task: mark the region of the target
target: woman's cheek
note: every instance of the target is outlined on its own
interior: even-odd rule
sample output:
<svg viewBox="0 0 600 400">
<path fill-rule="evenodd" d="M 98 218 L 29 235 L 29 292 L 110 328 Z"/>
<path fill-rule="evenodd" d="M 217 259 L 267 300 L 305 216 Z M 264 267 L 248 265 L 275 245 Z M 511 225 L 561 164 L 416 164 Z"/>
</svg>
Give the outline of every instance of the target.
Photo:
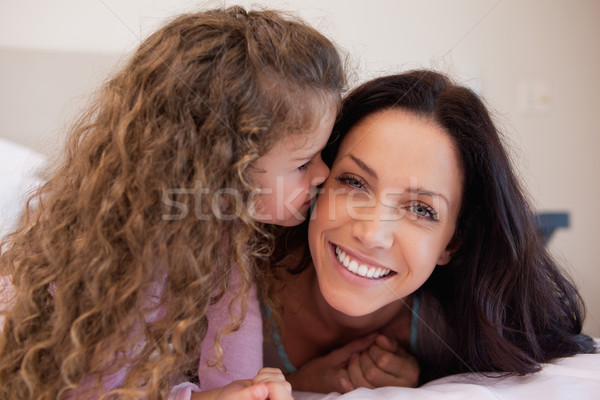
<svg viewBox="0 0 600 400">
<path fill-rule="evenodd" d="M 344 217 L 347 213 L 347 202 L 343 191 L 339 189 L 335 189 L 327 186 L 319 195 L 317 200 L 318 212 L 318 218 L 320 219 L 325 218 L 332 222 Z"/>
</svg>

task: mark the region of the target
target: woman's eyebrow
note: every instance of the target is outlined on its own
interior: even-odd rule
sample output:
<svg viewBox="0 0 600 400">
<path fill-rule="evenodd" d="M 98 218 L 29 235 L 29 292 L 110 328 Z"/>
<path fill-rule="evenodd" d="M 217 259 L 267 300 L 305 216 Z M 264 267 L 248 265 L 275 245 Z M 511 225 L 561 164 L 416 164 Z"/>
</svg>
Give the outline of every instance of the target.
<svg viewBox="0 0 600 400">
<path fill-rule="evenodd" d="M 422 195 L 434 197 L 438 197 L 442 199 L 448 204 L 450 204 L 448 199 L 444 194 L 431 191 L 424 189 L 414 188 L 410 188 L 407 190 L 409 193 L 413 193 L 417 195 Z"/>
<path fill-rule="evenodd" d="M 347 154 L 357 165 L 360 168 L 368 174 L 372 176 L 373 178 L 378 179 L 376 172 L 365 163 L 361 160 L 355 156 L 351 154 Z"/>
</svg>

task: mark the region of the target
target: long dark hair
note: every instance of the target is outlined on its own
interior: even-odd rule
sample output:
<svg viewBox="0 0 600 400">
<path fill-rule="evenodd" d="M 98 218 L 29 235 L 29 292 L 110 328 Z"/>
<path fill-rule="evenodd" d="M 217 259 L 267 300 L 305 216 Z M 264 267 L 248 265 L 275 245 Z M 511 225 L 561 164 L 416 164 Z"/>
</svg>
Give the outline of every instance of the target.
<svg viewBox="0 0 600 400">
<path fill-rule="evenodd" d="M 383 77 L 367 82 L 350 93 L 345 99 L 329 145 L 323 155 L 324 160 L 331 166 L 344 135 L 357 123 L 370 114 L 393 108 L 403 109 L 434 122 L 445 130 L 456 146 L 464 174 L 463 201 L 455 235 L 450 245 L 455 251 L 449 265 L 439 266 L 420 290 L 435 297 L 439 302 L 449 329 L 454 331 L 456 342 L 452 344 L 456 362 L 443 368 L 446 374 L 471 371 L 487 372 L 496 371 L 523 374 L 538 371 L 541 363 L 554 358 L 595 351 L 593 339 L 581 333 L 585 307 L 577 289 L 545 249 L 536 226 L 532 209 L 515 174 L 499 133 L 481 99 L 469 89 L 456 85 L 445 75 L 431 71 L 413 71 L 401 74 Z"/>
</svg>

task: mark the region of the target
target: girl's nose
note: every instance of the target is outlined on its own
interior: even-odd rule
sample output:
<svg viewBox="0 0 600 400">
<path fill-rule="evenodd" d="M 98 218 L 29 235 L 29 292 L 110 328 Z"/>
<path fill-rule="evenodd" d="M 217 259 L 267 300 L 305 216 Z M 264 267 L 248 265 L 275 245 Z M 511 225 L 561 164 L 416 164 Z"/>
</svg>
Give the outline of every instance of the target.
<svg viewBox="0 0 600 400">
<path fill-rule="evenodd" d="M 330 171 L 327 165 L 323 161 L 319 154 L 315 159 L 312 169 L 311 185 L 315 186 L 319 185 L 325 181 L 329 175 Z"/>
</svg>

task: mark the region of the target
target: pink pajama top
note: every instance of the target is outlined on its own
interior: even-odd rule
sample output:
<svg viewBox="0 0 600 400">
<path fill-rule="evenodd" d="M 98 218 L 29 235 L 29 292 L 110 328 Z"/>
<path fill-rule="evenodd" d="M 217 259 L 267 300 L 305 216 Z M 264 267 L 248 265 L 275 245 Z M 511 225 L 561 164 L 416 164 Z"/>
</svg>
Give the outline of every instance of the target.
<svg viewBox="0 0 600 400">
<path fill-rule="evenodd" d="M 234 270 L 231 277 L 231 283 L 228 290 L 219 302 L 209 307 L 207 312 L 208 322 L 208 330 L 202 345 L 201 356 L 198 371 L 200 387 L 188 382 L 184 382 L 174 387 L 170 394 L 169 399 L 185 400 L 190 399 L 192 393 L 222 387 L 236 380 L 252 379 L 263 366 L 263 356 L 262 352 L 263 336 L 261 311 L 257 297 L 255 285 L 251 289 L 248 301 L 248 309 L 246 317 L 238 330 L 222 337 L 221 344 L 223 351 L 222 361 L 225 368 L 225 372 L 217 367 L 210 367 L 208 363 L 215 359 L 214 338 L 220 327 L 230 323 L 228 309 L 230 303 L 237 293 L 240 286 L 240 273 Z M 238 314 L 239 308 L 234 308 L 234 315 Z"/>
<path fill-rule="evenodd" d="M 240 285 L 240 276 L 238 271 L 234 269 L 231 275 L 231 283 L 227 291 L 219 302 L 209 307 L 207 312 L 208 324 L 207 334 L 201 345 L 201 356 L 198 368 L 199 385 L 189 382 L 182 382 L 171 389 L 168 399 L 189 400 L 192 393 L 222 387 L 236 380 L 252 379 L 263 366 L 262 344 L 263 340 L 262 319 L 255 285 L 251 289 L 248 300 L 248 309 L 246 317 L 238 330 L 224 336 L 221 340 L 223 352 L 222 360 L 225 370 L 215 367 L 209 367 L 207 362 L 215 359 L 214 338 L 220 327 L 230 323 L 228 308 L 231 301 L 239 291 Z M 14 292 L 7 277 L 0 277 L 0 309 L 10 305 Z M 125 368 L 103 380 L 106 391 L 120 387 L 127 372 Z M 84 388 L 93 383 L 93 377 L 89 377 L 81 384 Z M 72 393 L 68 398 L 80 398 L 76 393 Z M 234 316 L 239 312 L 239 308 L 234 308 Z M 0 317 L 0 330 L 2 327 L 2 321 Z"/>
</svg>

